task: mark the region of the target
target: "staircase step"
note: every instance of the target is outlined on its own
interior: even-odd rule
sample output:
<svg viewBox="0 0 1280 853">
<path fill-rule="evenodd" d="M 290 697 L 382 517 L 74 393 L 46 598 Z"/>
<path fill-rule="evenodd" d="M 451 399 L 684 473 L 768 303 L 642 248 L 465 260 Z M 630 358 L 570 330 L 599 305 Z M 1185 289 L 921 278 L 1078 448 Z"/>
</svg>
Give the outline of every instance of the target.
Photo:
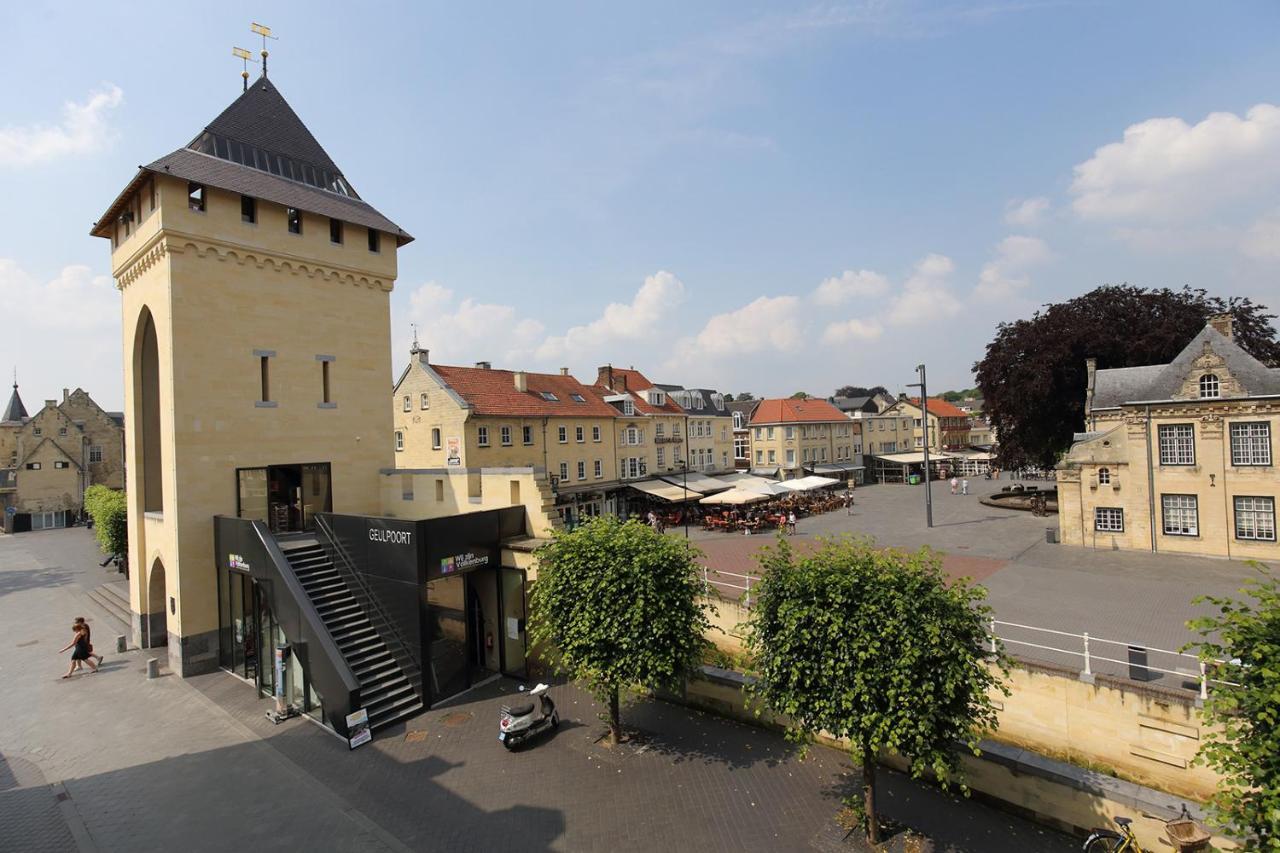
<svg viewBox="0 0 1280 853">
<path fill-rule="evenodd" d="M 347 664 L 354 670 L 376 668 L 395 661 L 389 651 L 383 646 L 375 650 L 371 650 L 346 656 Z"/>
<path fill-rule="evenodd" d="M 129 606 L 126 601 L 122 606 L 118 597 L 104 590 L 102 586 L 89 592 L 88 597 L 103 610 L 114 624 L 113 628 L 127 635 L 131 629 L 131 615 Z"/>
<path fill-rule="evenodd" d="M 319 606 L 323 603 L 339 600 L 354 600 L 350 593 L 345 587 L 339 586 L 334 587 L 323 591 L 307 590 L 309 597 L 313 603 Z"/>
<path fill-rule="evenodd" d="M 111 582 L 100 585 L 97 589 L 103 596 L 117 604 L 121 609 L 127 613 L 130 611 L 130 605 L 127 587 L 124 583 Z"/>
<path fill-rule="evenodd" d="M 422 711 L 424 707 L 416 695 L 410 693 L 407 697 L 392 705 L 374 712 L 370 711 L 370 727 L 374 730 L 414 715 Z"/>
<path fill-rule="evenodd" d="M 406 695 L 414 695 L 412 687 L 406 679 L 400 679 L 398 683 L 391 684 L 368 692 L 362 689 L 361 693 L 365 706 L 372 714 L 376 711 L 388 706 L 393 705 Z"/>
<path fill-rule="evenodd" d="M 366 697 L 397 693 L 404 687 L 412 688 L 408 681 L 398 668 L 393 668 L 387 671 L 371 677 L 358 678 L 361 688 L 361 694 Z"/>
<path fill-rule="evenodd" d="M 378 660 L 370 664 L 359 666 L 350 664 L 353 673 L 363 686 L 367 679 L 371 682 L 379 680 L 390 674 L 403 675 L 396 661 L 388 655 L 385 659 Z"/>
<path fill-rule="evenodd" d="M 335 638 L 345 638 L 357 633 L 371 633 L 376 635 L 376 630 L 361 613 L 353 613 L 340 616 L 332 620 L 325 619 L 326 626 Z"/>
</svg>

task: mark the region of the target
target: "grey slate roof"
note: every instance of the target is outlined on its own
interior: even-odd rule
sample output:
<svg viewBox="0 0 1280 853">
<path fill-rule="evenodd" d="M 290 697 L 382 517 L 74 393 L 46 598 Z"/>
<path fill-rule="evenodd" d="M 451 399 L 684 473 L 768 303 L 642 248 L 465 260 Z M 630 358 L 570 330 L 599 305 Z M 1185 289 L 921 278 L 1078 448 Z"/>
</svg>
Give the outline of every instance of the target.
<svg viewBox="0 0 1280 853">
<path fill-rule="evenodd" d="M 751 400 L 726 402 L 726 408 L 730 415 L 734 412 L 742 412 L 744 416 L 744 422 L 749 423 L 752 415 L 761 401 L 757 399 Z"/>
<path fill-rule="evenodd" d="M 164 174 L 393 234 L 401 246 L 414 238 L 353 193 L 349 196 L 196 150 L 205 134 L 214 134 L 321 169 L 338 177 L 349 187 L 349 182 L 281 95 L 273 82 L 261 77 L 220 114 L 190 144 L 144 166 L 97 223 L 91 233 L 109 237 L 108 229 L 125 201 L 149 173 Z"/>
<path fill-rule="evenodd" d="M 10 398 L 0 418 L 0 422 L 11 422 L 22 423 L 28 418 L 28 414 L 18 392 L 18 386 L 15 381 Z"/>
<path fill-rule="evenodd" d="M 688 414 L 704 417 L 722 417 L 731 416 L 730 403 L 726 402 L 724 409 L 717 409 L 712 400 L 712 395 L 719 393 L 713 389 L 699 388 L 684 388 L 680 386 L 673 386 L 657 385 L 668 392 L 668 396 Z M 685 398 L 680 392 L 684 391 L 691 392 L 689 405 L 685 405 Z M 701 402 L 693 395 L 694 391 L 701 394 Z"/>
<path fill-rule="evenodd" d="M 866 408 L 868 403 L 873 399 L 869 396 L 861 396 L 853 397 L 833 396 L 827 400 L 843 412 L 860 411 L 877 412 L 878 408 L 873 405 L 870 409 Z"/>
<path fill-rule="evenodd" d="M 1201 354 L 1206 343 L 1226 362 L 1226 369 L 1241 385 L 1248 396 L 1280 395 L 1280 368 L 1268 368 L 1210 325 L 1206 325 L 1169 364 L 1100 370 L 1096 373 L 1092 409 L 1117 408 L 1125 403 L 1171 399 L 1180 389 L 1194 362 Z"/>
</svg>

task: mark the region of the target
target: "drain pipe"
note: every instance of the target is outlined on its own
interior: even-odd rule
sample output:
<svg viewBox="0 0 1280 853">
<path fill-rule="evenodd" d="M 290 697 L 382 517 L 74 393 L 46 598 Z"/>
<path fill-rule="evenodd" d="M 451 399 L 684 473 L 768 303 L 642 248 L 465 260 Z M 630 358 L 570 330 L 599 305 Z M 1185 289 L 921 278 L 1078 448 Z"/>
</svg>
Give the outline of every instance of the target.
<svg viewBox="0 0 1280 853">
<path fill-rule="evenodd" d="M 1146 432 L 1146 443 L 1148 487 L 1149 521 L 1151 544 L 1151 551 L 1158 552 L 1155 519 L 1154 473 L 1151 434 L 1151 412 L 1149 403 L 1145 408 Z"/>
</svg>

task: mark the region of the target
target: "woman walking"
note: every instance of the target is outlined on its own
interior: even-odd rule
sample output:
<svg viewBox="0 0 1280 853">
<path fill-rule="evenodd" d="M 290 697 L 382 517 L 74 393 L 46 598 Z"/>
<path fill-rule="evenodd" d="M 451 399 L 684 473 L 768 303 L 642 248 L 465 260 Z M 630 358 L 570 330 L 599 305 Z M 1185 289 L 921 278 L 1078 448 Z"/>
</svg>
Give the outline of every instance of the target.
<svg viewBox="0 0 1280 853">
<path fill-rule="evenodd" d="M 61 653 L 73 648 L 71 663 L 67 672 L 62 678 L 70 678 L 83 662 L 88 664 L 92 672 L 97 672 L 97 666 L 93 661 L 90 653 L 87 626 L 82 623 L 73 623 L 73 640 L 58 653 Z"/>
<path fill-rule="evenodd" d="M 82 627 L 85 633 L 88 650 L 91 657 L 96 657 L 98 665 L 101 665 L 105 657 L 96 653 L 91 640 L 91 629 L 84 617 L 79 616 L 74 619 L 75 625 Z"/>
</svg>

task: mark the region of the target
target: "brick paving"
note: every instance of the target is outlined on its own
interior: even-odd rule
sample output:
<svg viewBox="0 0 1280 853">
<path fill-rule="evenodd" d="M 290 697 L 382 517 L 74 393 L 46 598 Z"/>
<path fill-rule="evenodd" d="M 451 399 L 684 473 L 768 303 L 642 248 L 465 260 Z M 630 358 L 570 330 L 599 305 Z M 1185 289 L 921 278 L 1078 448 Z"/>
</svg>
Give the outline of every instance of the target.
<svg viewBox="0 0 1280 853">
<path fill-rule="evenodd" d="M 444 850 L 835 850 L 834 810 L 852 780 L 846 756 L 818 747 L 802 762 L 780 735 L 649 699 L 626 709 L 626 721 L 644 734 L 638 744 L 613 750 L 594 742 L 601 730 L 591 698 L 566 684 L 552 688 L 565 720 L 559 732 L 515 754 L 502 749 L 496 738 L 498 708 L 516 688 L 504 678 L 376 736 L 373 743 L 355 751 L 307 719 L 273 726 L 263 717 L 268 704 L 247 684 L 224 672 L 183 681 L 171 675 L 145 680 L 145 651 L 109 656 L 101 674 L 61 681 L 66 656 L 57 656 L 70 616 L 86 614 L 97 627 L 97 646 L 110 647 L 102 616 L 84 593 L 112 576 L 97 569 L 88 532 L 75 530 L 0 538 L 0 667 L 7 685 L 0 700 L 0 850 Z M 975 802 L 960 800 L 886 771 L 882 781 L 884 812 L 935 837 L 944 850 L 1075 850 L 1077 841 Z"/>
</svg>

